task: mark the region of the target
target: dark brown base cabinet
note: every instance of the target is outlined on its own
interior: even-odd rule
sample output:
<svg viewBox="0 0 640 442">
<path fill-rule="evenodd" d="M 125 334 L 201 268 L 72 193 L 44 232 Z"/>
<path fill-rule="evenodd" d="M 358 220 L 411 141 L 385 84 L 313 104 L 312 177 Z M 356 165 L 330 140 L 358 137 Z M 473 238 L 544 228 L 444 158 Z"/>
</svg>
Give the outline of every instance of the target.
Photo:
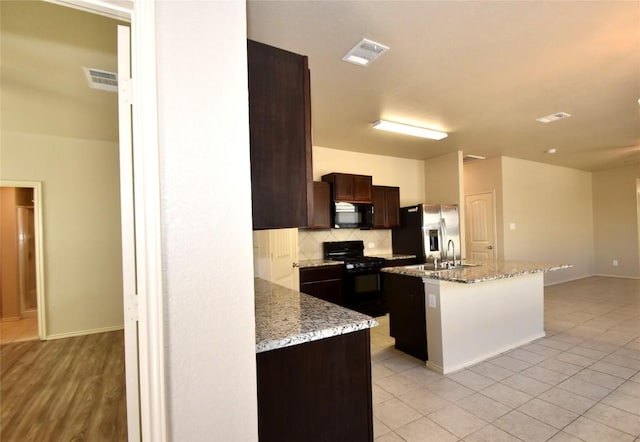
<svg viewBox="0 0 640 442">
<path fill-rule="evenodd" d="M 373 440 L 372 398 L 370 348 L 370 333 L 367 329 L 329 338 L 257 354 L 258 416 L 259 441 L 264 442 L 303 441 L 307 442 L 318 441 L 330 442 L 345 441 L 356 442 Z"/>
<path fill-rule="evenodd" d="M 342 265 L 331 265 L 327 266 L 300 268 L 300 292 L 313 296 L 338 305 L 344 305 L 342 270 Z"/>
<path fill-rule="evenodd" d="M 390 334 L 395 338 L 395 348 L 424 361 L 428 360 L 426 321 L 426 312 L 424 286 L 421 278 L 388 273 L 383 273 L 383 290 L 389 313 Z"/>
</svg>

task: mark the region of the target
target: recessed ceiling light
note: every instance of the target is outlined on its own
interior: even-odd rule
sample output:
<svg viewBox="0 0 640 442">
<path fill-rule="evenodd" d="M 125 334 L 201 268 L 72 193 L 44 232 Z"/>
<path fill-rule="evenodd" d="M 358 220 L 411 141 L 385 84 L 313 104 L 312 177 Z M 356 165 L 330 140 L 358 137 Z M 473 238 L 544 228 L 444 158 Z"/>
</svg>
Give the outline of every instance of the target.
<svg viewBox="0 0 640 442">
<path fill-rule="evenodd" d="M 379 120 L 372 124 L 372 127 L 376 129 L 409 135 L 436 140 L 440 140 L 445 138 L 449 135 L 444 132 L 416 126 L 392 122 L 384 120 Z"/>
<path fill-rule="evenodd" d="M 572 116 L 571 115 L 565 112 L 560 112 L 556 113 L 541 117 L 536 119 L 536 121 L 543 123 L 548 123 L 562 119 L 568 118 Z"/>
<path fill-rule="evenodd" d="M 546 150 L 546 153 L 549 154 L 554 154 L 558 151 L 557 150 L 556 148 L 550 148 Z"/>
<path fill-rule="evenodd" d="M 363 39 L 355 45 L 341 60 L 361 66 L 367 66 L 369 63 L 377 58 L 390 48 L 386 46 L 368 39 Z"/>
</svg>

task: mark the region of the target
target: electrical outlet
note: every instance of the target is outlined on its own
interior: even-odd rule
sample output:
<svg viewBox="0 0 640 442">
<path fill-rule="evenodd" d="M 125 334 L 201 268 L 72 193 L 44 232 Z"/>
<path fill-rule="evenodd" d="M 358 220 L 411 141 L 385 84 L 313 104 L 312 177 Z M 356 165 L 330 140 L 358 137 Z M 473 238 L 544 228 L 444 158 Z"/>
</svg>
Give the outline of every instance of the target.
<svg viewBox="0 0 640 442">
<path fill-rule="evenodd" d="M 516 223 L 513 223 L 513 222 L 509 224 L 510 231 L 511 230 L 516 230 Z"/>
<path fill-rule="evenodd" d="M 368 243 L 368 248 L 370 249 L 374 249 L 375 247 L 375 243 Z"/>
<path fill-rule="evenodd" d="M 619 263 L 617 259 L 615 259 L 612 261 L 612 265 L 614 266 L 618 266 Z"/>
</svg>

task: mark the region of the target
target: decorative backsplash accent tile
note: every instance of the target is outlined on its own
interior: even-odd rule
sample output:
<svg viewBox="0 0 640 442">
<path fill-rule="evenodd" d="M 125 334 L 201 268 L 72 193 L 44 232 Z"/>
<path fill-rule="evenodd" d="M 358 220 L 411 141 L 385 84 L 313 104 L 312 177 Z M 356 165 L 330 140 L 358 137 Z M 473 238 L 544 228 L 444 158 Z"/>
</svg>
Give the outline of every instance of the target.
<svg viewBox="0 0 640 442">
<path fill-rule="evenodd" d="M 363 240 L 365 248 L 364 255 L 388 254 L 392 253 L 391 229 L 371 230 L 347 229 L 315 230 L 304 230 L 300 229 L 298 234 L 299 250 L 299 260 L 323 259 L 322 243 L 329 241 Z M 372 243 L 374 248 L 369 248 Z"/>
</svg>

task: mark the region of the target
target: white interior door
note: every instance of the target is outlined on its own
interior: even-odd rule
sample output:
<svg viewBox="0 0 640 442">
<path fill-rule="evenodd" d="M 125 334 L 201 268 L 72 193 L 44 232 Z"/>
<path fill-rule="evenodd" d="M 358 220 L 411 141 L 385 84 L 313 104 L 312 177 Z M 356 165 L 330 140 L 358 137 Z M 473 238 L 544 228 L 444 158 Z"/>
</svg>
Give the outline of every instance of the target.
<svg viewBox="0 0 640 442">
<path fill-rule="evenodd" d="M 470 261 L 492 260 L 496 259 L 495 239 L 496 233 L 494 196 L 492 192 L 482 193 L 483 194 L 467 195 L 465 198 L 465 207 L 467 246 L 467 256 Z"/>
<path fill-rule="evenodd" d="M 298 246 L 298 228 L 291 228 L 289 229 L 277 229 L 269 231 L 271 255 L 271 281 L 275 283 L 295 290 L 299 290 Z"/>
<path fill-rule="evenodd" d="M 298 228 L 290 228 L 288 229 L 278 229 L 254 231 L 254 272 L 256 276 L 269 281 L 299 291 L 298 243 Z"/>
<path fill-rule="evenodd" d="M 132 130 L 130 40 L 130 29 L 125 26 L 118 26 L 118 80 L 120 167 L 121 218 L 122 240 L 123 286 L 125 357 L 126 397 L 128 436 L 128 442 L 141 441 L 140 428 L 140 415 L 138 345 L 138 297 L 136 267 L 136 252 L 133 175 L 133 153 Z"/>
</svg>

